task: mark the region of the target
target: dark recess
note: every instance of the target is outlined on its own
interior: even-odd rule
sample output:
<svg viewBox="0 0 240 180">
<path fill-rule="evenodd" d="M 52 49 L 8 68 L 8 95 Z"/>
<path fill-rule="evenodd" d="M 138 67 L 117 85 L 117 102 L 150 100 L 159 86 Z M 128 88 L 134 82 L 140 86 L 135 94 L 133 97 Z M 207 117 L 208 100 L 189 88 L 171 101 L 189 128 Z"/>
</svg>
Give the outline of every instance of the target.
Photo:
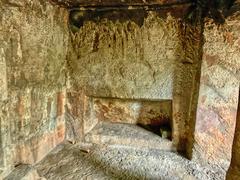
<svg viewBox="0 0 240 180">
<path fill-rule="evenodd" d="M 172 4 L 170 5 L 166 3 L 160 4 L 156 4 L 144 5 L 146 4 L 132 6 L 123 4 L 116 6 L 93 6 L 95 7 L 88 6 L 84 6 L 85 10 L 80 10 L 80 7 L 70 8 L 70 26 L 73 32 L 79 31 L 77 30 L 82 27 L 85 21 L 92 21 L 96 23 L 101 22 L 102 19 L 108 19 L 114 22 L 118 21 L 122 23 L 129 20 L 136 23 L 137 25 L 142 26 L 144 21 L 144 19 L 147 15 L 148 11 L 155 11 L 160 17 L 165 18 L 169 12 L 174 17 L 180 18 L 185 22 L 194 24 L 199 22 L 199 18 L 204 19 L 202 18 L 208 17 L 214 20 L 215 23 L 220 24 L 224 23 L 226 17 L 239 10 L 240 8 L 231 8 L 234 4 L 235 0 L 194 0 L 190 1 L 179 1 L 179 3 Z"/>
<path fill-rule="evenodd" d="M 107 19 L 115 23 L 117 21 L 121 23 L 128 21 L 130 21 L 135 23 L 140 27 L 144 24 L 144 20 L 147 16 L 149 11 L 153 11 L 157 13 L 158 16 L 162 18 L 166 18 L 168 13 L 169 13 L 173 16 L 181 19 L 185 17 L 188 9 L 190 6 L 190 4 L 183 4 L 185 5 L 169 6 L 139 6 L 138 5 L 136 9 L 129 9 L 131 8 L 127 6 L 113 7 L 101 7 L 94 9 L 79 10 L 79 8 L 75 8 L 70 10 L 69 20 L 70 26 L 73 32 L 75 32 L 79 30 L 84 24 L 84 22 L 91 21 L 97 23 L 101 22 L 103 19 Z"/>
<path fill-rule="evenodd" d="M 208 17 L 214 20 L 215 23 L 219 24 L 223 24 L 225 21 L 226 17 L 227 17 L 233 13 L 233 12 L 231 9 L 234 4 L 234 2 L 237 0 L 192 0 L 192 6 L 190 7 L 186 17 L 185 18 L 188 22 L 195 23 L 197 18 L 198 17 L 199 17 L 203 18 Z"/>
</svg>

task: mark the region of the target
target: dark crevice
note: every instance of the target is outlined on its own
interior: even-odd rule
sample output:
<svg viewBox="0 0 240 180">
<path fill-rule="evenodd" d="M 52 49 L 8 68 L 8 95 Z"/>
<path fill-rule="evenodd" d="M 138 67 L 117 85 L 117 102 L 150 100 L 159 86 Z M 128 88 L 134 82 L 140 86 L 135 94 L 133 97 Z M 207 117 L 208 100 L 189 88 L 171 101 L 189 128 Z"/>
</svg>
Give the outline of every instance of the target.
<svg viewBox="0 0 240 180">
<path fill-rule="evenodd" d="M 155 134 L 158 135 L 163 138 L 166 139 L 172 140 L 172 135 L 171 137 L 172 132 L 170 124 L 159 125 L 153 124 L 145 124 L 147 125 L 141 124 L 137 124 L 137 126 L 142 127 L 142 128 Z"/>
<path fill-rule="evenodd" d="M 209 17 L 207 18 L 213 19 L 216 24 L 222 24 L 224 23 L 226 18 L 231 14 L 230 12 L 233 5 L 236 0 L 196 0 L 192 0 L 192 5 L 189 9 L 189 11 L 186 16 L 185 19 L 190 22 L 194 23 L 196 20 L 197 16 L 199 16 L 200 14 L 201 18 Z"/>
</svg>

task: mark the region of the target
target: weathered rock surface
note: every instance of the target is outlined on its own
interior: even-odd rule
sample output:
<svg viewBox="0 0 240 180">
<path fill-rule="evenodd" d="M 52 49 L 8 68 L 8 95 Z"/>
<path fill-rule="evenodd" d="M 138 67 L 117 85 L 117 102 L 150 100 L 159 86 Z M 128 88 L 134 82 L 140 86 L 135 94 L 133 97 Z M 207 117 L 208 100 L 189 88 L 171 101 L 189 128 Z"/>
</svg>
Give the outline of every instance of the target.
<svg viewBox="0 0 240 180">
<path fill-rule="evenodd" d="M 151 125 L 155 126 L 168 125 L 170 126 L 172 123 L 172 101 L 168 100 L 163 101 L 159 100 L 152 101 L 148 100 L 141 99 L 137 100 L 127 100 L 108 98 L 92 98 L 93 108 L 93 113 L 95 117 L 98 121 L 103 121 L 114 122 L 134 124 Z"/>
<path fill-rule="evenodd" d="M 208 19 L 205 22 L 204 35 L 205 39 L 205 43 L 203 47 L 203 57 L 200 92 L 199 96 L 195 132 L 195 157 L 199 157 L 209 163 L 222 164 L 223 167 L 227 168 L 231 157 L 231 152 L 234 133 L 236 120 L 238 98 L 240 77 L 240 13 L 237 11 L 229 17 L 226 20 L 225 24 L 218 26 Z M 238 4 L 233 9 L 233 10 L 240 7 Z"/>
<path fill-rule="evenodd" d="M 92 7 L 99 6 L 130 6 L 147 5 L 171 5 L 184 3 L 188 3 L 190 1 L 186 0 L 99 0 L 101 1 L 97 0 L 51 0 L 51 1 L 64 6 L 67 7 L 79 7 L 77 6 L 85 7 L 94 6 Z"/>
<path fill-rule="evenodd" d="M 173 104 L 173 127 L 175 130 L 173 133 L 173 139 L 178 148 L 184 151 L 190 142 L 191 136 L 189 132 L 194 120 L 194 108 L 196 105 L 196 94 L 198 94 L 198 79 L 200 70 L 201 58 L 201 53 L 200 49 L 202 41 L 201 26 L 197 25 L 193 26 L 186 24 L 179 19 L 167 12 L 167 8 L 164 13 L 152 11 L 129 11 L 127 15 L 116 10 L 112 12 L 104 12 L 88 15 L 83 11 L 78 11 L 82 24 L 78 25 L 79 30 L 74 34 L 71 35 L 71 43 L 69 49 L 68 63 L 70 74 L 71 88 L 69 92 L 73 91 L 71 98 L 79 99 L 84 93 L 85 97 L 81 102 L 76 102 L 70 103 L 70 107 L 76 107 L 83 103 L 81 114 L 87 115 L 91 115 L 91 106 L 89 102 L 92 97 L 107 98 L 133 99 L 160 100 L 158 99 L 172 100 Z M 89 116 L 75 116 L 85 125 L 94 123 L 89 123 Z M 82 128 L 82 134 L 86 133 L 85 129 L 91 129 L 92 127 Z M 184 11 L 181 15 L 183 17 Z"/>
<path fill-rule="evenodd" d="M 68 34 L 68 11 L 41 0 L 5 0 L 0 2 L 0 130 L 0 172 L 6 174 L 15 166 L 22 164 L 33 164 L 43 158 L 49 151 L 66 138 L 73 143 L 82 139 L 99 121 L 94 118 L 94 113 L 102 113 L 105 104 L 114 103 L 117 97 L 121 101 L 144 99 L 151 101 L 156 100 L 172 100 L 172 110 L 173 144 L 179 150 L 187 151 L 190 157 L 193 143 L 194 147 L 192 156 L 195 161 L 190 162 L 175 154 L 169 153 L 133 150 L 116 147 L 101 147 L 88 155 L 79 152 L 78 146 L 61 145 L 62 149 L 57 152 L 52 153 L 37 166 L 43 176 L 50 179 L 66 178 L 66 179 L 87 177 L 98 178 L 150 178 L 166 177 L 166 179 L 223 179 L 230 160 L 232 140 L 233 140 L 240 77 L 240 38 L 239 10 L 233 13 L 239 6 L 234 6 L 231 14 L 223 25 L 217 25 L 206 18 L 204 33 L 201 24 L 191 25 L 179 19 L 179 13 L 182 18 L 185 14 L 184 8 L 174 14 L 171 8 L 158 11 L 142 9 L 140 11 L 127 8 L 123 11 L 116 9 L 110 12 L 76 11 L 80 14 L 81 24 L 69 24 L 75 33 Z M 236 143 L 232 169 L 238 171 L 238 153 L 237 139 Z M 216 164 L 223 168 L 217 176 L 218 171 L 214 166 L 203 168 L 197 162 Z M 103 118 L 115 119 L 112 113 L 118 112 L 116 108 L 110 109 Z M 130 3 L 169 3 L 178 1 L 136 1 Z M 131 121 L 131 112 L 121 116 L 114 114 L 120 119 L 128 117 L 127 121 Z M 200 92 L 198 100 L 200 69 L 203 54 Z M 84 1 L 92 6 L 98 6 L 99 1 Z M 21 172 L 28 177 L 32 177 L 27 168 Z M 100 104 L 95 101 L 97 96 L 101 100 Z M 72 2 L 59 0 L 58 3 Z M 203 34 L 206 39 L 203 46 Z M 72 175 L 71 167 L 75 167 Z M 125 1 L 126 5 L 131 1 Z"/>
<path fill-rule="evenodd" d="M 227 180 L 231 180 L 240 179 L 240 160 L 239 162 L 240 156 L 240 101 L 238 103 L 238 109 L 236 125 L 234 139 L 232 150 L 232 159 L 230 167 L 228 172 L 227 179 Z M 239 97 L 238 99 L 240 100 L 240 90 L 239 93 Z"/>
<path fill-rule="evenodd" d="M 97 144 L 102 145 L 123 145 L 131 147 L 141 148 L 156 149 L 168 151 L 176 151 L 176 149 L 173 145 L 173 144 L 169 139 L 163 138 L 160 137 L 160 134 L 156 134 L 152 132 L 148 129 L 143 128 L 136 125 L 128 124 L 114 123 L 104 122 L 100 122 L 84 137 L 84 142 Z"/>
<path fill-rule="evenodd" d="M 66 179 L 64 180 L 97 179 L 151 179 L 176 180 L 224 180 L 225 172 L 217 168 L 209 167 L 207 166 L 203 167 L 196 163 L 187 160 L 179 155 L 174 153 L 161 151 L 152 149 L 139 149 L 123 146 L 93 146 L 88 154 L 82 151 L 81 152 L 80 144 L 73 145 L 69 144 L 61 144 L 45 158 L 39 163 L 35 167 L 41 177 L 51 180 Z"/>
<path fill-rule="evenodd" d="M 44 178 L 39 176 L 39 175 L 36 169 L 33 167 L 29 165 L 26 165 L 22 164 L 15 168 L 14 169 L 6 178 L 3 179 L 6 180 L 47 180 Z"/>
<path fill-rule="evenodd" d="M 1 73 L 0 78 L 0 139 L 0 163 L 0 167 L 8 171 L 14 164 L 25 163 L 30 164 L 39 160 L 64 139 L 64 123 L 65 85 L 66 80 L 65 75 L 66 49 L 68 42 L 67 15 L 67 11 L 58 7 L 54 7 L 48 2 L 37 0 L 23 1 L 0 1 L 0 69 Z"/>
<path fill-rule="evenodd" d="M 166 23 L 152 12 L 145 21 L 143 27 L 139 27 L 136 23 L 130 21 L 122 22 L 114 22 L 110 20 L 102 20 L 101 22 L 95 23 L 89 20 L 85 22 L 84 26 L 80 28 L 79 32 L 72 36 L 73 46 L 70 50 L 69 65 L 71 70 L 73 82 L 84 89 L 86 89 L 87 96 L 106 97 L 131 98 L 162 99 L 172 99 L 174 66 L 179 59 L 176 59 L 177 51 L 181 46 L 178 36 L 179 34 L 178 29 L 179 23 L 174 19 L 169 17 Z"/>
</svg>

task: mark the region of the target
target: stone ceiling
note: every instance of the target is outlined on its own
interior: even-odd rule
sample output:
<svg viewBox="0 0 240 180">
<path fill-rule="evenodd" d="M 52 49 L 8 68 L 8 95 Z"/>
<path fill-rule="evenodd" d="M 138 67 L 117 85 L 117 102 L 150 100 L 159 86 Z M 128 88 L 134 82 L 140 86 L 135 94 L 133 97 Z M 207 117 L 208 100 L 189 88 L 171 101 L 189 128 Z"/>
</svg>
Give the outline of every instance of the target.
<svg viewBox="0 0 240 180">
<path fill-rule="evenodd" d="M 70 8 L 73 7 L 79 7 L 79 6 L 83 7 L 87 7 L 106 6 L 137 6 L 148 5 L 146 6 L 152 5 L 150 6 L 159 5 L 163 5 L 165 6 L 179 4 L 188 3 L 191 1 L 189 0 L 52 0 L 53 2 Z"/>
</svg>

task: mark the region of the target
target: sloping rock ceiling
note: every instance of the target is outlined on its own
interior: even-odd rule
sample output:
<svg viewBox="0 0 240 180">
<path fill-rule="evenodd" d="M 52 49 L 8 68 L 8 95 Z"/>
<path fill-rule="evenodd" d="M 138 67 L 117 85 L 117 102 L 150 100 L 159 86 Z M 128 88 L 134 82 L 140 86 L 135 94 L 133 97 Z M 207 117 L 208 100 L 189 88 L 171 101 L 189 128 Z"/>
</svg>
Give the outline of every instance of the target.
<svg viewBox="0 0 240 180">
<path fill-rule="evenodd" d="M 70 7 L 83 6 L 124 6 L 133 5 L 131 6 L 144 5 L 170 5 L 184 3 L 190 2 L 190 0 L 114 0 L 116 1 L 110 0 L 71 0 L 52 0 L 53 2 L 66 6 Z"/>
</svg>

